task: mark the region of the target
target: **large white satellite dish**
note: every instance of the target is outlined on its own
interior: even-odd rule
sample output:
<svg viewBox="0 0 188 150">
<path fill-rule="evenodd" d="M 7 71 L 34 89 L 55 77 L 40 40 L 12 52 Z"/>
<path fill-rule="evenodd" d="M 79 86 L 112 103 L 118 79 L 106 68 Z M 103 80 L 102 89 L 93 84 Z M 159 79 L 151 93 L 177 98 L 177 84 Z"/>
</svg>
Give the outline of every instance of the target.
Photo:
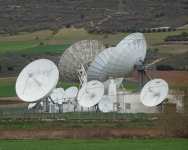
<svg viewBox="0 0 188 150">
<path fill-rule="evenodd" d="M 71 87 L 65 90 L 64 94 L 63 95 L 63 101 L 65 102 L 74 100 L 77 95 L 78 91 L 78 88 L 73 86 L 74 87 Z"/>
<path fill-rule="evenodd" d="M 51 92 L 50 96 L 55 103 L 62 104 L 63 100 L 62 98 L 64 93 L 64 89 L 62 88 L 58 88 L 54 89 L 52 93 Z"/>
<path fill-rule="evenodd" d="M 87 72 L 87 80 L 88 82 L 93 80 L 97 80 L 101 82 L 104 82 L 108 80 L 109 78 L 109 77 L 106 72 L 106 65 L 111 54 L 114 48 L 115 47 L 111 47 L 109 48 L 104 50 L 96 57 L 95 58 L 91 64 Z"/>
<path fill-rule="evenodd" d="M 155 106 L 161 103 L 166 97 L 168 93 L 168 85 L 165 80 L 159 79 L 155 79 L 150 81 L 144 86 L 144 87 L 141 92 L 140 97 L 141 102 L 146 106 L 150 107 Z"/>
<path fill-rule="evenodd" d="M 105 49 L 105 46 L 100 42 L 93 40 L 84 40 L 74 44 L 65 51 L 62 56 L 59 63 L 59 70 L 62 77 L 64 81 L 74 83 L 79 82 L 82 84 L 86 83 L 87 81 L 87 75 L 86 73 L 89 68 L 90 65 L 96 56 Z"/>
<path fill-rule="evenodd" d="M 29 103 L 27 107 L 28 109 L 32 109 L 36 107 L 37 103 Z"/>
<path fill-rule="evenodd" d="M 78 95 L 77 99 L 79 104 L 84 107 L 90 107 L 95 105 L 99 102 L 102 97 L 104 93 L 104 87 L 102 83 L 98 81 L 91 81 L 87 83 L 83 85 L 83 86 L 79 92 Z"/>
<path fill-rule="evenodd" d="M 109 77 L 117 78 L 124 77 L 125 77 L 131 74 L 134 70 L 134 66 L 141 63 L 140 60 L 143 61 L 144 61 L 147 47 L 144 35 L 140 33 L 133 33 L 125 38 L 115 47 L 113 52 L 112 52 L 110 57 L 106 66 L 106 70 Z"/>
<path fill-rule="evenodd" d="M 50 95 L 50 94 L 54 89 L 55 88 L 59 78 L 59 74 L 58 70 L 56 66 L 52 61 L 44 59 L 39 59 L 41 60 L 37 60 L 31 63 L 24 68 L 17 79 L 16 84 L 16 92 L 19 98 L 24 101 L 27 102 L 31 103 L 32 102 L 36 102 L 40 101 L 44 98 Z"/>
<path fill-rule="evenodd" d="M 99 109 L 103 112 L 107 112 L 111 111 L 113 107 L 113 103 L 112 100 L 111 100 L 108 98 L 103 98 L 99 101 L 98 105 Z"/>
</svg>

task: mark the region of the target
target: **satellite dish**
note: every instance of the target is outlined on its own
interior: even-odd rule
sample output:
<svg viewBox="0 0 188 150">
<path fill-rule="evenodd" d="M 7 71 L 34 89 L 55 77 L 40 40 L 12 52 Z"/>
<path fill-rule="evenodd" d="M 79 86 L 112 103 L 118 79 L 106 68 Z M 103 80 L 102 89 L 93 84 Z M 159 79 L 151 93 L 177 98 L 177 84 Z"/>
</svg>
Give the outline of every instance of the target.
<svg viewBox="0 0 188 150">
<path fill-rule="evenodd" d="M 109 78 L 109 77 L 106 72 L 106 65 L 111 54 L 114 48 L 115 47 L 111 47 L 109 48 L 104 50 L 96 57 L 95 58 L 91 64 L 87 72 L 87 80 L 88 82 L 92 80 L 97 80 L 101 82 L 104 82 L 108 80 Z"/>
<path fill-rule="evenodd" d="M 143 61 L 144 61 L 147 47 L 144 35 L 140 33 L 133 33 L 122 40 L 114 49 L 114 50 L 111 55 L 106 66 L 106 70 L 109 77 L 117 78 L 124 77 L 125 77 L 131 74 L 134 70 L 134 66 L 137 64 L 141 64 L 140 60 Z"/>
<path fill-rule="evenodd" d="M 74 44 L 65 51 L 62 56 L 59 63 L 59 70 L 62 77 L 65 82 L 70 82 L 75 83 L 79 82 L 82 84 L 86 83 L 87 81 L 87 75 L 86 73 L 89 68 L 90 65 L 96 56 L 105 49 L 105 46 L 100 42 L 93 40 L 84 40 Z"/>
<path fill-rule="evenodd" d="M 62 104 L 63 100 L 62 98 L 64 93 L 64 89 L 62 88 L 57 88 L 52 91 L 54 92 L 50 94 L 50 96 L 55 103 Z"/>
<path fill-rule="evenodd" d="M 44 98 L 50 95 L 50 94 L 54 89 L 55 88 L 59 78 L 59 74 L 58 70 L 56 66 L 52 61 L 44 59 L 40 59 L 31 63 L 24 68 L 17 79 L 16 84 L 16 92 L 19 98 L 24 101 L 29 103 L 38 102 L 42 100 Z"/>
<path fill-rule="evenodd" d="M 99 109 L 103 112 L 107 112 L 111 111 L 113 107 L 113 103 L 112 100 L 111 100 L 108 98 L 103 98 L 99 101 L 98 105 Z"/>
<path fill-rule="evenodd" d="M 118 78 L 114 79 L 114 81 L 116 84 L 116 89 L 118 89 L 122 83 L 124 78 L 123 76 L 122 78 Z M 106 96 L 108 93 L 108 88 L 110 81 L 110 79 L 103 83 L 104 85 L 105 92 L 104 92 Z"/>
<path fill-rule="evenodd" d="M 77 95 L 78 91 L 78 88 L 74 86 L 72 87 L 71 87 L 65 90 L 64 94 L 63 95 L 63 101 L 65 102 L 74 100 Z"/>
<path fill-rule="evenodd" d="M 161 103 L 166 97 L 168 93 L 168 85 L 165 80 L 159 79 L 155 79 L 150 81 L 144 86 L 144 87 L 141 92 L 140 97 L 141 102 L 146 106 L 150 107 L 155 106 Z"/>
<path fill-rule="evenodd" d="M 84 107 L 90 107 L 95 105 L 99 102 L 102 97 L 104 93 L 104 87 L 102 83 L 98 81 L 91 81 L 87 83 L 83 85 L 83 86 L 79 92 L 78 94 L 78 98 L 77 99 L 79 104 Z"/>
</svg>

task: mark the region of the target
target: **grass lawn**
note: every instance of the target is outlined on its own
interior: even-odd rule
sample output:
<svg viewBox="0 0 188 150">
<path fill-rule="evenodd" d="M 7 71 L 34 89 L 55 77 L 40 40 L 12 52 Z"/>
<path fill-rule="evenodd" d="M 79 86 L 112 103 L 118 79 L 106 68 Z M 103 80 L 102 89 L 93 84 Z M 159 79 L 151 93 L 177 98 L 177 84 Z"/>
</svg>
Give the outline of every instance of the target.
<svg viewBox="0 0 188 150">
<path fill-rule="evenodd" d="M 8 150 L 12 149 L 17 150 L 46 150 L 75 150 L 126 150 L 124 149 L 131 150 L 139 150 L 137 149 L 146 150 L 187 150 L 188 144 L 188 140 L 173 140 L 167 139 L 169 140 L 37 140 L 39 141 L 34 140 L 30 141 L 26 140 L 16 140 L 0 141 L 0 149 L 3 150 Z"/>
<path fill-rule="evenodd" d="M 158 121 L 154 120 L 146 120 L 134 119 L 136 120 L 126 121 L 120 121 L 122 122 L 116 121 L 75 121 L 63 121 L 59 120 L 49 121 L 11 121 L 6 121 L 0 122 L 0 128 L 3 129 L 75 129 L 73 128 L 78 129 L 99 128 L 156 128 L 156 124 L 154 124 Z M 120 114 L 116 114 L 117 116 Z M 39 117 L 39 114 L 38 115 Z"/>
<path fill-rule="evenodd" d="M 29 32 L 19 32 L 18 36 L 19 35 L 29 34 L 27 33 Z M 10 34 L 4 34 L 4 35 L 9 36 L 10 36 Z M 3 37 L 3 35 L 1 35 L 0 36 L 1 37 Z M 13 36 L 14 36 L 16 35 L 11 35 Z"/>
</svg>

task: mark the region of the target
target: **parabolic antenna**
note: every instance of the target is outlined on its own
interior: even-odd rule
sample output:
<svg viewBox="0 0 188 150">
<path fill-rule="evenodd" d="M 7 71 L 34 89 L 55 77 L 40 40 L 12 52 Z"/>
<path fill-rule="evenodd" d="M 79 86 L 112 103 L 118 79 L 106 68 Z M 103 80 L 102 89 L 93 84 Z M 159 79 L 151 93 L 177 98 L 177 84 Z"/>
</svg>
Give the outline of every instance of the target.
<svg viewBox="0 0 188 150">
<path fill-rule="evenodd" d="M 103 98 L 99 101 L 98 105 L 99 109 L 103 112 L 107 112 L 111 111 L 113 107 L 113 103 L 112 100 L 111 100 L 108 98 Z"/>
<path fill-rule="evenodd" d="M 77 99 L 79 104 L 84 107 L 90 107 L 95 105 L 99 102 L 102 97 L 104 93 L 104 87 L 102 83 L 98 81 L 91 81 L 87 83 L 83 85 L 83 86 L 79 92 L 78 97 Z"/>
<path fill-rule="evenodd" d="M 37 60 L 31 63 L 24 68 L 17 79 L 16 84 L 16 92 L 19 98 L 24 101 L 27 102 L 31 103 L 32 102 L 36 102 L 40 101 L 44 98 L 50 95 L 50 94 L 54 89 L 55 88 L 59 78 L 59 74 L 58 70 L 56 66 L 52 61 L 44 59 L 39 59 L 41 60 Z"/>
<path fill-rule="evenodd" d="M 115 47 L 111 47 L 109 48 L 104 50 L 96 57 L 95 58 L 91 64 L 87 72 L 87 80 L 88 82 L 92 80 L 97 80 L 101 82 L 104 82 L 108 80 L 109 78 L 109 77 L 106 72 L 106 65 L 111 54 L 114 48 Z"/>
<path fill-rule="evenodd" d="M 144 35 L 140 33 L 133 33 L 122 40 L 114 49 L 108 61 L 106 68 L 107 68 L 106 70 L 109 77 L 117 78 L 124 77 L 125 77 L 131 74 L 134 70 L 134 65 L 139 64 L 141 64 L 140 60 L 143 61 L 144 61 L 147 47 Z"/>
<path fill-rule="evenodd" d="M 90 65 L 96 56 L 105 49 L 105 46 L 100 42 L 93 40 L 84 40 L 74 44 L 65 51 L 62 56 L 59 63 L 59 70 L 62 77 L 65 82 L 70 82 L 74 83 L 79 82 L 82 84 L 87 82 L 87 75 L 86 73 L 89 68 Z"/>
<path fill-rule="evenodd" d="M 62 104 L 63 100 L 62 98 L 64 93 L 64 89 L 62 88 L 58 88 L 54 89 L 52 93 L 51 92 L 50 96 L 55 103 Z"/>
<path fill-rule="evenodd" d="M 63 95 L 63 101 L 66 102 L 69 100 L 70 101 L 74 100 L 74 99 L 77 95 L 78 92 L 78 88 L 73 86 L 74 87 L 71 87 L 65 90 L 65 91 Z"/>
<path fill-rule="evenodd" d="M 140 97 L 141 102 L 146 106 L 150 107 L 155 106 L 161 103 L 166 97 L 168 93 L 168 85 L 165 80 L 159 79 L 155 79 L 150 81 L 144 86 L 144 87 L 141 92 Z"/>
</svg>

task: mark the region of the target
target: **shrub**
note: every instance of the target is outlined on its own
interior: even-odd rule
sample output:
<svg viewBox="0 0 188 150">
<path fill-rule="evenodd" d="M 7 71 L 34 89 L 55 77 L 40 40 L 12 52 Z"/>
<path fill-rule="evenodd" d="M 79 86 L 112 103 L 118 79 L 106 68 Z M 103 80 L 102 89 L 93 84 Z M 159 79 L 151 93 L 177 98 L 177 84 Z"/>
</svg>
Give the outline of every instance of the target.
<svg viewBox="0 0 188 150">
<path fill-rule="evenodd" d="M 7 70 L 11 70 L 9 71 L 13 70 L 13 67 L 12 66 L 8 66 L 7 69 Z"/>
<path fill-rule="evenodd" d="M 82 19 L 84 19 L 84 15 L 82 13 L 81 18 Z"/>
<path fill-rule="evenodd" d="M 38 35 L 35 39 L 38 40 L 39 39 Z"/>
<path fill-rule="evenodd" d="M 134 29 L 132 29 L 132 33 L 135 33 L 137 31 Z"/>
<path fill-rule="evenodd" d="M 137 31 L 138 32 L 142 32 L 139 28 Z"/>
<path fill-rule="evenodd" d="M 187 37 L 188 35 L 188 33 L 184 31 L 180 33 L 180 36 L 183 37 Z"/>
<path fill-rule="evenodd" d="M 149 29 L 148 28 L 147 33 L 151 33 L 151 29 Z"/>
<path fill-rule="evenodd" d="M 70 28 L 71 26 L 72 25 L 68 23 L 67 25 L 66 23 L 66 28 Z"/>
<path fill-rule="evenodd" d="M 166 32 L 166 28 L 163 28 L 162 31 L 165 32 Z"/>
<path fill-rule="evenodd" d="M 146 33 L 146 29 L 142 29 L 142 33 Z"/>
<path fill-rule="evenodd" d="M 41 46 L 45 44 L 43 43 L 42 41 L 39 45 Z"/>
<path fill-rule="evenodd" d="M 157 70 L 167 71 L 174 70 L 174 68 L 172 66 L 168 65 L 158 65 L 156 66 Z"/>
<path fill-rule="evenodd" d="M 22 53 L 22 57 L 25 57 L 27 55 L 24 53 Z"/>
<path fill-rule="evenodd" d="M 0 65 L 0 70 L 1 72 L 1 68 L 2 68 Z"/>
<path fill-rule="evenodd" d="M 128 33 L 132 30 L 129 29 L 127 29 L 126 32 Z"/>
<path fill-rule="evenodd" d="M 158 30 L 157 28 L 157 32 L 161 32 L 161 31 L 160 27 Z"/>
<path fill-rule="evenodd" d="M 172 31 L 172 28 L 168 28 L 168 31 Z"/>
<path fill-rule="evenodd" d="M 156 32 L 156 29 L 152 29 L 152 32 Z"/>
<path fill-rule="evenodd" d="M 176 31 L 175 27 L 173 30 L 174 31 Z"/>
<path fill-rule="evenodd" d="M 154 51 L 157 52 L 159 51 L 158 48 L 155 48 Z"/>
<path fill-rule="evenodd" d="M 56 33 L 57 32 L 53 31 L 52 35 L 55 35 Z"/>
<path fill-rule="evenodd" d="M 106 35 L 102 38 L 108 38 L 108 34 L 104 34 Z"/>
</svg>

